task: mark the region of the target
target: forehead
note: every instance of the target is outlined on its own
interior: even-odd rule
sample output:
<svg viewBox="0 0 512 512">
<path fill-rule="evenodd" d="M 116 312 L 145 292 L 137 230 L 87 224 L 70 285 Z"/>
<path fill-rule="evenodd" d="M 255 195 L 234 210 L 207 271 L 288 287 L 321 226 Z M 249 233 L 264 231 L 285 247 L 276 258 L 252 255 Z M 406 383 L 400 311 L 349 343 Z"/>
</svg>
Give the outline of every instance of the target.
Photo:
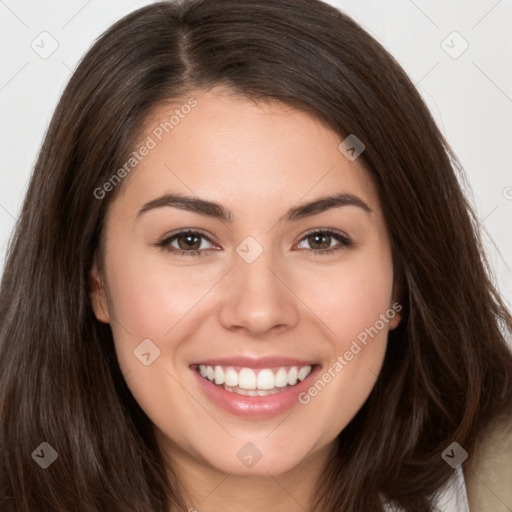
<svg viewBox="0 0 512 512">
<path fill-rule="evenodd" d="M 376 190 L 367 172 L 359 162 L 349 160 L 338 150 L 342 138 L 313 116 L 276 101 L 257 102 L 231 94 L 220 88 L 215 88 L 209 91 L 196 91 L 185 98 L 155 108 L 147 119 L 143 133 L 135 149 L 139 153 L 136 164 L 122 183 L 123 192 L 119 197 L 133 209 L 142 202 L 172 190 L 225 204 L 232 211 L 239 210 L 247 215 L 265 208 L 290 206 L 300 201 L 337 192 L 355 193 L 377 208 Z"/>
</svg>

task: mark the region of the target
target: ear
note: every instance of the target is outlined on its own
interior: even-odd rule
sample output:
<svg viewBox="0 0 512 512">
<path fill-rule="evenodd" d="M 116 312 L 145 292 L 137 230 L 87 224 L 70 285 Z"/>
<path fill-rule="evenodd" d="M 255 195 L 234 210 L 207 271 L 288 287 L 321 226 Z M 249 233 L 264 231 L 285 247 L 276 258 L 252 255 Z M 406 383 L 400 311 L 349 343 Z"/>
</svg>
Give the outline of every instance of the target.
<svg viewBox="0 0 512 512">
<path fill-rule="evenodd" d="M 106 291 L 103 285 L 103 282 L 95 259 L 89 274 L 89 285 L 90 283 L 89 293 L 92 305 L 96 318 L 100 321 L 106 323 L 110 322 L 108 304 Z"/>
<path fill-rule="evenodd" d="M 394 312 L 394 316 L 390 319 L 389 324 L 390 331 L 391 330 L 395 329 L 400 323 L 402 319 L 402 311 L 403 307 L 398 300 L 402 295 L 402 284 L 400 279 L 396 279 L 394 283 L 393 290 L 393 298 L 390 304 L 389 312 Z"/>
<path fill-rule="evenodd" d="M 402 305 L 397 301 L 393 301 L 391 305 L 390 306 L 390 311 L 394 312 L 394 316 L 390 319 L 389 324 L 389 329 L 392 330 L 396 328 L 400 323 L 402 319 Z"/>
</svg>

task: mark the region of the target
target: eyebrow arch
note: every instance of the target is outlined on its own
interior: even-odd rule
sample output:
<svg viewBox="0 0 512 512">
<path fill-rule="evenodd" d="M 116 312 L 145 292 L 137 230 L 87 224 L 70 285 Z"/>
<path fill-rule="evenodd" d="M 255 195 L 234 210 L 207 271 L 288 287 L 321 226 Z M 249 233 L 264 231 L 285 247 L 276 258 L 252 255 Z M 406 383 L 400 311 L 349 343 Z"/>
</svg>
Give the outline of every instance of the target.
<svg viewBox="0 0 512 512">
<path fill-rule="evenodd" d="M 146 212 L 157 208 L 166 207 L 173 207 L 193 212 L 205 216 L 227 222 L 233 222 L 232 212 L 226 209 L 225 207 L 218 203 L 194 197 L 175 193 L 168 193 L 159 197 L 144 204 L 137 214 L 137 219 Z M 352 194 L 343 193 L 327 196 L 291 208 L 279 221 L 291 222 L 326 211 L 332 208 L 347 206 L 356 206 L 368 213 L 374 212 L 367 204 L 358 197 Z"/>
</svg>

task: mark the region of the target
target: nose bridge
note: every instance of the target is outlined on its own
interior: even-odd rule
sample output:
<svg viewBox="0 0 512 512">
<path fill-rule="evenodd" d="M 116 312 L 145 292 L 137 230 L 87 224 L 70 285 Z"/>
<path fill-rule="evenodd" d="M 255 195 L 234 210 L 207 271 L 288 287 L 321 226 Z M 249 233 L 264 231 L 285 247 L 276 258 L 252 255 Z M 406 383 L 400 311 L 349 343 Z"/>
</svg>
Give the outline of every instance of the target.
<svg viewBox="0 0 512 512">
<path fill-rule="evenodd" d="M 236 248 L 236 252 L 238 256 L 235 260 L 235 270 L 239 275 L 240 279 L 247 280 L 256 280 L 268 277 L 269 269 L 275 266 L 275 259 L 268 237 L 261 243 L 252 236 L 247 236 Z M 258 239 L 262 240 L 261 235 Z"/>
<path fill-rule="evenodd" d="M 261 301 L 262 303 L 259 307 L 265 307 L 265 304 L 269 304 L 284 292 L 280 288 L 284 285 L 275 277 L 277 264 L 274 252 L 268 243 L 261 244 L 252 237 L 248 237 L 236 248 L 237 256 L 235 262 L 234 277 L 236 281 L 238 300 L 251 300 L 255 303 Z"/>
<path fill-rule="evenodd" d="M 287 288 L 283 281 L 287 281 L 282 267 L 276 260 L 274 251 L 269 247 L 265 247 L 252 237 L 247 237 L 236 248 L 237 255 L 234 261 L 234 267 L 228 288 L 228 296 L 222 306 L 221 317 L 222 322 L 226 328 L 243 327 L 255 334 L 261 334 L 278 325 L 282 326 L 295 324 L 298 318 L 298 311 L 294 300 L 294 296 Z"/>
</svg>

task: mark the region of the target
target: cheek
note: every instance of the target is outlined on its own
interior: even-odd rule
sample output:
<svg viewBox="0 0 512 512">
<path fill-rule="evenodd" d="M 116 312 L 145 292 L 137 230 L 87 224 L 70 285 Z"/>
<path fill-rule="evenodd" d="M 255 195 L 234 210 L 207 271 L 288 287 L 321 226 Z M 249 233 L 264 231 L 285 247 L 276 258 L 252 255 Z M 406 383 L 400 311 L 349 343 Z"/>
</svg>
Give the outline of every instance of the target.
<svg viewBox="0 0 512 512">
<path fill-rule="evenodd" d="M 347 342 L 356 339 L 364 340 L 364 333 L 376 325 L 379 331 L 386 335 L 389 324 L 389 319 L 382 324 L 381 315 L 385 315 L 389 310 L 391 302 L 392 284 L 392 276 L 386 272 L 377 272 L 374 266 L 374 271 L 369 270 L 363 273 L 350 275 L 345 281 L 346 285 L 341 291 L 337 303 L 339 305 L 338 314 L 335 320 L 335 330 L 340 341 L 339 350 L 347 350 Z"/>
<path fill-rule="evenodd" d="M 118 250 L 111 254 L 107 270 L 109 277 L 108 285 L 111 299 L 112 320 L 111 324 L 117 358 L 127 385 L 137 402 L 154 423 L 164 428 L 169 426 L 170 410 L 177 425 L 188 425 L 202 413 L 190 405 L 190 396 L 180 383 L 182 378 L 177 360 L 181 338 L 172 335 L 186 324 L 187 315 L 209 288 L 207 276 L 169 266 L 144 258 L 133 249 L 129 251 Z M 144 364 L 144 356 L 149 353 L 145 360 L 149 365 Z M 111 244 L 118 249 L 122 246 Z M 171 331 L 177 324 L 176 331 Z"/>
<path fill-rule="evenodd" d="M 187 340 L 183 330 L 192 333 L 197 326 L 193 320 L 190 324 L 191 313 L 197 313 L 205 303 L 200 300 L 205 297 L 226 270 L 195 266 L 178 266 L 175 261 L 171 263 L 158 252 L 152 253 L 132 247 L 121 251 L 122 240 L 111 245 L 117 249 L 111 253 L 107 270 L 109 294 L 111 298 L 112 328 L 116 352 L 120 366 L 126 375 L 133 368 L 140 370 L 140 363 L 133 355 L 142 341 L 148 339 L 155 344 L 159 356 L 149 368 L 180 367 L 180 363 L 177 359 L 181 354 L 179 346 Z M 150 384 L 149 380 L 144 380 L 142 386 L 137 386 L 141 393 L 151 389 L 156 383 Z"/>
<path fill-rule="evenodd" d="M 329 354 L 317 379 L 302 398 L 302 403 L 306 405 L 311 404 L 320 423 L 328 426 L 329 434 L 334 436 L 346 426 L 363 404 L 372 390 L 381 368 L 385 354 L 390 321 L 397 313 L 391 308 L 393 277 L 391 255 L 385 250 L 380 250 L 373 253 L 367 253 L 351 260 L 350 264 L 333 267 L 325 274 L 317 275 L 315 292 L 308 297 L 308 304 L 329 328 L 327 332 L 330 342 Z"/>
<path fill-rule="evenodd" d="M 204 272 L 197 267 L 193 268 L 180 267 L 169 263 L 160 255 L 150 257 L 133 250 L 126 256 L 113 257 L 109 277 L 109 289 L 111 293 L 113 312 L 118 319 L 124 319 L 126 329 L 134 335 L 142 335 L 148 337 L 162 338 L 178 322 L 189 312 L 205 293 L 216 282 L 212 272 Z"/>
<path fill-rule="evenodd" d="M 314 312 L 329 328 L 329 336 L 334 342 L 339 353 L 343 353 L 353 339 L 376 323 L 390 308 L 392 300 L 393 275 L 390 255 L 385 251 L 378 251 L 374 254 L 364 254 L 344 264 L 332 266 L 310 275 L 309 281 L 315 284 L 309 288 L 307 296 L 307 303 Z M 389 318 L 385 323 L 384 330 L 380 321 L 378 326 L 386 335 L 389 324 Z"/>
</svg>

